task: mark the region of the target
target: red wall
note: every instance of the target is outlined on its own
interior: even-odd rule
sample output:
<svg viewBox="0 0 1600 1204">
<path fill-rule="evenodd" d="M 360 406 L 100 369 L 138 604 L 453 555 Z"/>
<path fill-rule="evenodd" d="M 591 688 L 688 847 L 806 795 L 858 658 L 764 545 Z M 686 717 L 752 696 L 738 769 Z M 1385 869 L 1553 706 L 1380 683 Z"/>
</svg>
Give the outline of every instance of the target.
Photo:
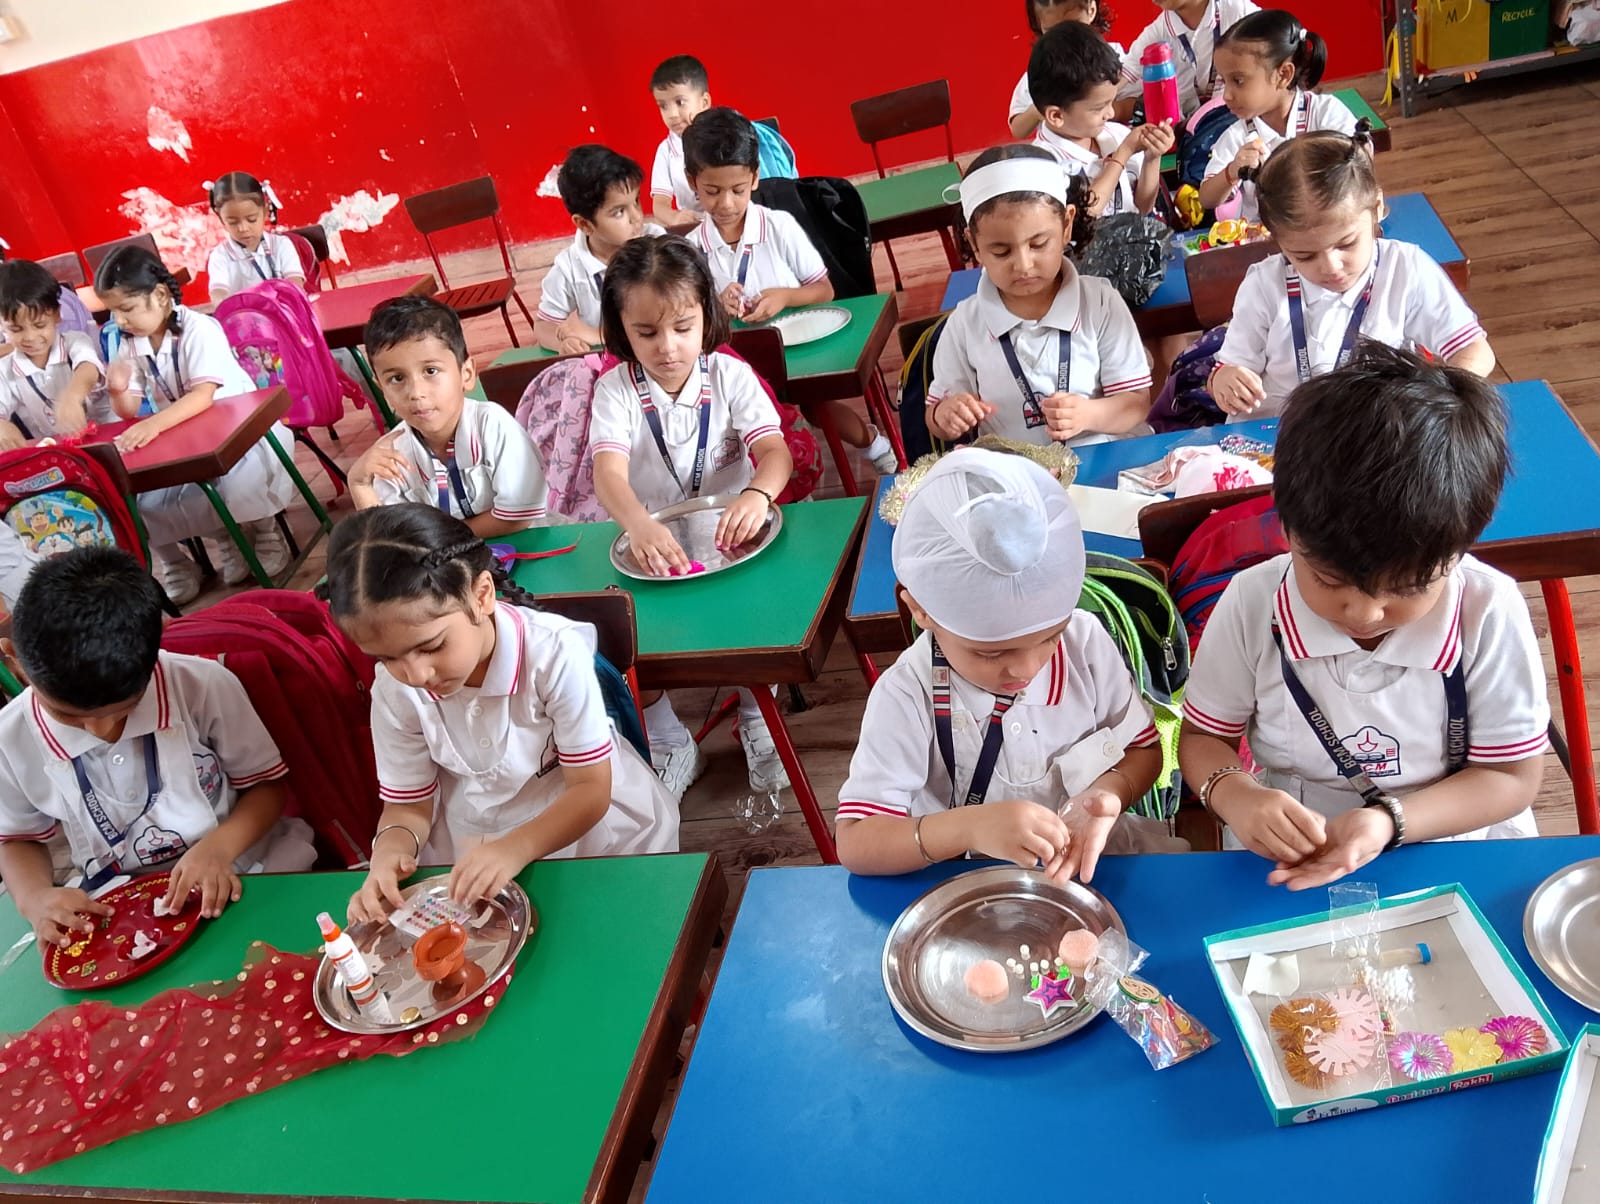
<svg viewBox="0 0 1600 1204">
<path fill-rule="evenodd" d="M 496 178 L 513 240 L 534 240 L 571 229 L 558 201 L 535 196 L 539 182 L 571 144 L 606 141 L 648 165 L 662 131 L 646 87 L 651 68 L 670 53 L 695 53 L 709 65 L 714 99 L 756 116 L 778 115 L 806 173 L 850 174 L 872 169 L 849 119 L 848 100 L 944 74 L 952 81 L 957 148 L 974 149 L 1005 138 L 1004 106 L 1026 60 L 1029 41 L 1020 0 L 1003 0 L 1004 19 L 976 22 L 976 0 L 934 0 L 917 7 L 886 3 L 837 4 L 848 21 L 801 20 L 801 9 L 787 9 L 781 27 L 764 8 L 726 0 L 695 0 L 672 9 L 675 34 L 659 35 L 661 6 L 640 0 L 578 5 L 547 0 L 461 0 L 449 7 L 414 0 L 292 0 L 274 8 L 225 17 L 0 77 L 0 230 L 18 254 L 46 255 L 128 234 L 130 223 L 117 212 L 124 191 L 143 185 L 181 203 L 200 198 L 200 182 L 236 168 L 271 177 L 293 224 L 310 223 L 337 197 L 362 188 L 404 195 L 488 172 Z M 1377 0 L 1302 0 L 1296 11 L 1331 43 L 1330 79 L 1377 70 L 1382 64 Z M 421 241 L 398 206 L 374 231 L 345 236 L 357 267 L 423 255 Z M 146 110 L 158 104 L 186 123 L 194 144 L 189 163 L 146 144 Z M 1117 0 L 1114 37 L 1129 42 L 1156 10 L 1148 0 Z M 942 154 L 942 139 L 930 134 L 889 148 L 894 158 L 913 159 Z"/>
</svg>

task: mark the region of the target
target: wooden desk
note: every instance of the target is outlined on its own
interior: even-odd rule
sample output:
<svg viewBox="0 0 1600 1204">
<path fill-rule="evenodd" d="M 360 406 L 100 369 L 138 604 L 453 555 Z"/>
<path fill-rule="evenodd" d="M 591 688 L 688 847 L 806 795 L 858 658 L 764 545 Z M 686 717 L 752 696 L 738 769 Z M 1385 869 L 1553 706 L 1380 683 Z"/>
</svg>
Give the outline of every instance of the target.
<svg viewBox="0 0 1600 1204">
<path fill-rule="evenodd" d="M 401 296 L 431 296 L 438 291 L 435 279 L 431 273 L 343 286 L 327 292 L 307 294 L 329 348 L 354 348 L 362 345 L 364 328 L 374 308 L 382 302 Z"/>
<path fill-rule="evenodd" d="M 182 1123 L 142 1132 L 21 1177 L 0 1169 L 0 1198 L 258 1202 L 351 1200 L 626 1201 L 650 1133 L 726 900 L 727 886 L 714 857 L 697 854 L 537 862 L 518 876 L 540 914 L 539 927 L 519 957 L 516 977 L 475 1037 L 397 1058 L 384 1056 L 317 1072 Z M 249 875 L 240 899 L 159 970 L 115 990 L 73 996 L 45 984 L 33 948 L 0 973 L 0 1031 L 23 1031 L 55 1008 L 90 998 L 139 1003 L 164 990 L 235 975 L 253 939 L 295 952 L 317 947 L 316 912 L 343 914 L 344 902 L 365 877 L 360 873 Z M 0 947 L 10 946 L 26 929 L 9 897 L 0 900 Z M 428 1157 L 405 1121 L 424 1116 Z"/>
</svg>

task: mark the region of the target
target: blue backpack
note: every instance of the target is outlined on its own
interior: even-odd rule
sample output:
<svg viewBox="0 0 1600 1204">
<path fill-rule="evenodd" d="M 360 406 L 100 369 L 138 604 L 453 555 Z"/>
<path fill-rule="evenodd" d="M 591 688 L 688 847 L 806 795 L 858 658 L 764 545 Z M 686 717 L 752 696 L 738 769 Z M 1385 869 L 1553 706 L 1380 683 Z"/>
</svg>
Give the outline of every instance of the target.
<svg viewBox="0 0 1600 1204">
<path fill-rule="evenodd" d="M 629 742 L 646 762 L 650 761 L 649 747 L 632 692 L 624 675 L 604 657 L 596 652 L 594 657 L 595 669 L 606 711 L 620 736 Z"/>
<path fill-rule="evenodd" d="M 795 155 L 792 148 L 777 129 L 761 121 L 753 121 L 759 145 L 759 175 L 762 179 L 777 178 L 798 178 Z"/>
<path fill-rule="evenodd" d="M 927 395 L 933 381 L 933 356 L 949 315 L 943 315 L 921 334 L 907 355 L 900 373 L 899 418 L 907 463 L 913 464 L 934 450 L 934 440 L 926 424 Z"/>
<path fill-rule="evenodd" d="M 1197 188 L 1203 182 L 1212 151 L 1221 134 L 1239 120 L 1225 105 L 1218 103 L 1213 107 L 1196 114 L 1186 126 L 1178 151 L 1178 165 L 1180 186 L 1186 184 Z"/>
</svg>

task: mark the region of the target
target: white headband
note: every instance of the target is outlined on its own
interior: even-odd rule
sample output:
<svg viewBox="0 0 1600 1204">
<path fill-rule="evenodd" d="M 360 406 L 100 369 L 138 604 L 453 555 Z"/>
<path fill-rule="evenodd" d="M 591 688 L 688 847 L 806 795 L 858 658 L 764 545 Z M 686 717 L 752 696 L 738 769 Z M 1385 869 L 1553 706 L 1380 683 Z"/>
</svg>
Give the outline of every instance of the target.
<svg viewBox="0 0 1600 1204">
<path fill-rule="evenodd" d="M 1055 160 L 1030 156 L 999 161 L 970 172 L 959 184 L 959 197 L 965 219 L 970 221 L 974 212 L 985 203 L 998 197 L 1015 193 L 1041 193 L 1065 203 L 1067 187 L 1067 175 L 1064 167 Z"/>
</svg>

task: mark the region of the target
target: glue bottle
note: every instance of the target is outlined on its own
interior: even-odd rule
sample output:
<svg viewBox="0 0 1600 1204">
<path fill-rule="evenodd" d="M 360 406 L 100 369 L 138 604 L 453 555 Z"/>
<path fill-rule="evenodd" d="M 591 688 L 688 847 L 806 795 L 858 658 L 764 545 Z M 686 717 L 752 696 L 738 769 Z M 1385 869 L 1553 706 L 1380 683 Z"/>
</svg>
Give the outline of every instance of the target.
<svg viewBox="0 0 1600 1204">
<path fill-rule="evenodd" d="M 352 939 L 338 926 L 328 912 L 318 914 L 318 922 L 324 942 L 324 952 L 345 984 L 353 1002 L 361 1012 L 380 1022 L 392 1022 L 387 1000 L 380 991 L 365 960 L 356 948 Z"/>
<path fill-rule="evenodd" d="M 1182 117 L 1171 47 L 1163 41 L 1155 41 L 1144 49 L 1141 59 L 1145 121 L 1150 124 L 1158 124 L 1164 121 L 1171 122 L 1175 131 L 1181 123 Z"/>
</svg>

